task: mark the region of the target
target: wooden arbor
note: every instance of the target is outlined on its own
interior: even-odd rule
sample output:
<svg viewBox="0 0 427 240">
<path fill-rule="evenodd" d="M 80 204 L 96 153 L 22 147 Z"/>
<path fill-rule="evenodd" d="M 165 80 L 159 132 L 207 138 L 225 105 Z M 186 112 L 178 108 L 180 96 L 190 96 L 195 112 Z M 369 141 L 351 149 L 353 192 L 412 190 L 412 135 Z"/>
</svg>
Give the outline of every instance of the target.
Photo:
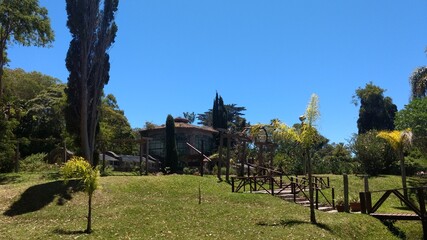
<svg viewBox="0 0 427 240">
<path fill-rule="evenodd" d="M 255 166 L 256 170 L 254 175 L 267 175 L 266 169 L 273 169 L 273 164 L 274 150 L 276 149 L 277 145 L 272 142 L 267 130 L 265 127 L 260 127 L 261 131 L 256 131 L 256 133 L 251 132 L 251 128 L 249 127 L 238 133 L 233 133 L 224 129 L 217 129 L 219 132 L 219 155 L 217 176 L 220 181 L 221 179 L 221 171 L 223 159 L 223 148 L 226 144 L 226 155 L 225 159 L 226 175 L 226 181 L 229 181 L 230 169 L 230 152 L 232 147 L 237 150 L 237 157 L 240 164 L 238 174 L 239 176 L 243 176 L 245 171 L 245 164 L 250 172 L 250 165 Z M 257 150 L 256 159 L 251 160 L 253 164 L 249 164 L 249 161 L 247 157 L 248 153 L 248 144 L 253 144 Z"/>
<path fill-rule="evenodd" d="M 256 164 L 258 167 L 256 170 L 256 175 L 267 175 L 266 169 L 273 169 L 274 152 L 277 147 L 277 145 L 271 141 L 272 138 L 265 126 L 261 126 L 257 131 L 250 133 L 253 137 L 253 142 L 257 150 L 257 159 Z M 270 172 L 267 174 L 271 174 L 271 170 Z"/>
</svg>

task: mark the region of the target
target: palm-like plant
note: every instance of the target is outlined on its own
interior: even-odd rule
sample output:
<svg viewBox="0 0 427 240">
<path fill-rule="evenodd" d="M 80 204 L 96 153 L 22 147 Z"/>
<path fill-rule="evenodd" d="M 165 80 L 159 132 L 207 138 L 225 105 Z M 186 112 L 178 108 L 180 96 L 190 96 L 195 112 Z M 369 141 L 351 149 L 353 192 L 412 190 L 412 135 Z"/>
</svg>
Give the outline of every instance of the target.
<svg viewBox="0 0 427 240">
<path fill-rule="evenodd" d="M 425 97 L 427 93 L 427 67 L 420 67 L 416 69 L 415 70 L 410 77 L 411 91 L 411 97 L 412 99 Z"/>
<path fill-rule="evenodd" d="M 273 134 L 273 138 L 278 139 L 292 139 L 296 141 L 301 144 L 305 150 L 307 164 L 308 170 L 307 168 L 309 183 L 310 212 L 310 219 L 311 223 L 315 224 L 316 222 L 314 206 L 314 192 L 312 180 L 312 172 L 310 150 L 313 145 L 316 141 L 316 138 L 318 135 L 315 125 L 316 121 L 319 119 L 320 115 L 318 104 L 318 98 L 316 94 L 312 94 L 311 98 L 307 107 L 304 115 L 300 117 L 301 123 L 301 131 L 298 131 L 294 128 L 289 127 L 277 120 L 273 120 L 271 125 L 272 125 L 274 129 Z"/>
<path fill-rule="evenodd" d="M 390 145 L 395 152 L 398 157 L 400 164 L 402 179 L 402 186 L 404 190 L 404 198 L 408 198 L 407 188 L 406 181 L 406 172 L 404 162 L 404 152 L 405 148 L 409 148 L 411 146 L 412 142 L 412 133 L 410 129 L 400 131 L 396 130 L 390 131 L 380 131 L 377 136 L 386 140 Z"/>
</svg>

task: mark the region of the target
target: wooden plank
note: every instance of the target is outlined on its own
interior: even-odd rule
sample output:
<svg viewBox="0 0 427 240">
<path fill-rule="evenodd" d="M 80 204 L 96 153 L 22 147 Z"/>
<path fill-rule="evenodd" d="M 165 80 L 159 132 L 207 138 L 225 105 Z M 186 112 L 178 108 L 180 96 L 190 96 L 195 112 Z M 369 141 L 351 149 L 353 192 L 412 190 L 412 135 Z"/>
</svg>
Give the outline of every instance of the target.
<svg viewBox="0 0 427 240">
<path fill-rule="evenodd" d="M 421 220 L 421 219 L 418 215 L 414 214 L 395 213 L 371 213 L 369 215 L 381 220 Z"/>
</svg>

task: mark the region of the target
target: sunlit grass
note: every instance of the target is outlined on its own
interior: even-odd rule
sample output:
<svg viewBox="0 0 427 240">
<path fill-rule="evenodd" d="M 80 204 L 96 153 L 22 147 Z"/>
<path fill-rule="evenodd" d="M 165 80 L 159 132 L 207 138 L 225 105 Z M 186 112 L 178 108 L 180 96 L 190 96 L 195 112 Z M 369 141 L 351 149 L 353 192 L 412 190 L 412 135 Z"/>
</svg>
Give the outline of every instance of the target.
<svg viewBox="0 0 427 240">
<path fill-rule="evenodd" d="M 380 221 L 361 214 L 329 213 L 315 212 L 319 225 L 309 224 L 309 209 L 268 195 L 239 193 L 231 193 L 231 187 L 225 182 L 218 183 L 214 177 L 204 177 L 171 175 L 173 176 L 117 176 L 101 178 L 101 189 L 96 191 L 94 196 L 93 223 L 94 234 L 88 235 L 82 233 L 86 225 L 87 197 L 83 192 L 72 193 L 72 198 L 62 205 L 58 205 L 61 195 L 56 196 L 43 207 L 35 211 L 12 216 L 0 215 L 0 230 L 3 239 L 174 239 L 332 239 L 394 239 L 394 237 Z M 6 212 L 15 202 L 20 201 L 23 193 L 35 185 L 49 186 L 49 181 L 36 176 L 27 177 L 23 176 L 26 180 L 0 185 L 1 213 Z M 199 184 L 201 191 L 201 204 L 199 204 Z"/>
</svg>

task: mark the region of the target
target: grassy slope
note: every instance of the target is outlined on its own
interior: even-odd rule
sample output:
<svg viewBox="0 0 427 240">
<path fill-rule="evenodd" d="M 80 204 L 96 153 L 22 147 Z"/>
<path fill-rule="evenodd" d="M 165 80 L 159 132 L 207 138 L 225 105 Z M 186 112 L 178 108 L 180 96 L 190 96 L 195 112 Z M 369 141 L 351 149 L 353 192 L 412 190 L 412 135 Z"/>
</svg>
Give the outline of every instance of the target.
<svg viewBox="0 0 427 240">
<path fill-rule="evenodd" d="M 280 239 L 361 239 L 394 239 L 385 226 L 378 221 L 365 215 L 340 213 L 332 214 L 316 212 L 319 225 L 309 224 L 309 209 L 285 202 L 277 198 L 265 195 L 231 193 L 229 185 L 225 183 L 217 183 L 214 177 L 178 176 L 131 177 L 106 177 L 101 179 L 102 189 L 95 193 L 93 228 L 95 232 L 89 236 L 80 232 L 85 229 L 86 203 L 87 199 L 84 193 L 74 193 L 72 199 L 62 206 L 57 204 L 58 196 L 46 199 L 36 194 L 35 198 L 42 198 L 44 207 L 11 217 L 0 214 L 0 230 L 3 239 L 76 239 L 144 239 Z M 39 200 L 22 199 L 29 190 L 36 185 L 38 189 L 59 187 L 35 176 L 15 179 L 18 183 L 8 183 L 0 177 L 0 212 L 5 213 L 15 202 L 35 201 Z M 202 194 L 202 204 L 198 205 L 198 187 L 200 183 Z M 51 190 L 49 195 L 55 195 L 55 191 Z"/>
</svg>

